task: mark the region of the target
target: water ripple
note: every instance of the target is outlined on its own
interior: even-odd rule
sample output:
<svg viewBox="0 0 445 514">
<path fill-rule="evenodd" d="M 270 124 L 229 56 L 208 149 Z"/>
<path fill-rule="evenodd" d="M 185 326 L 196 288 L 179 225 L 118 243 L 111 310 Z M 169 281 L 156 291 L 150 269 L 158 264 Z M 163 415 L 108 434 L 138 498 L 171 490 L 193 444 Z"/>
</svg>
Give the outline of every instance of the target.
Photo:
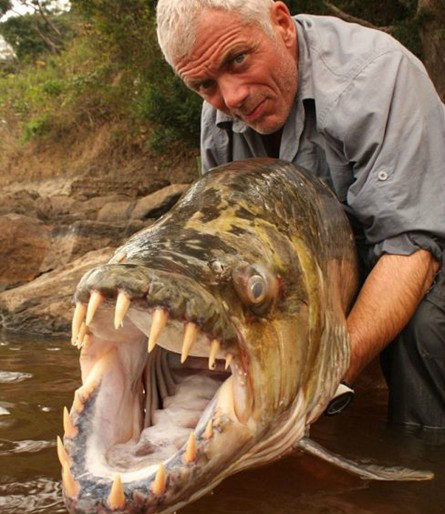
<svg viewBox="0 0 445 514">
<path fill-rule="evenodd" d="M 54 447 L 55 445 L 54 441 L 33 440 L 11 441 L 3 439 L 4 440 L 0 440 L 0 456 L 3 456 L 11 454 L 36 453 L 48 448 Z"/>
<path fill-rule="evenodd" d="M 24 513 L 32 514 L 52 512 L 52 514 L 61 513 L 66 513 L 63 503 L 60 483 L 55 481 L 43 478 L 38 479 L 19 483 L 0 484 L 0 512 L 3 514 L 11 514 Z"/>
<path fill-rule="evenodd" d="M 6 384 L 11 383 L 17 383 L 22 382 L 27 379 L 32 378 L 33 375 L 29 373 L 23 372 L 18 372 L 0 371 L 0 383 Z"/>
</svg>

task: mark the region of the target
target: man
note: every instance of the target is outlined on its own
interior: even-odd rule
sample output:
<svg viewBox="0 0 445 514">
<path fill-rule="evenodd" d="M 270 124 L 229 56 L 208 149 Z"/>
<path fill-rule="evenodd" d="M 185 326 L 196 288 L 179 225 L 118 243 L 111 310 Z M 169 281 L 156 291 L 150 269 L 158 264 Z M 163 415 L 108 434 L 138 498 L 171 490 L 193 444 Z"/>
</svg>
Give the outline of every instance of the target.
<svg viewBox="0 0 445 514">
<path fill-rule="evenodd" d="M 352 359 L 345 380 L 351 382 L 368 362 L 393 341 L 384 352 L 383 362 L 390 393 L 389 410 L 392 422 L 437 429 L 445 429 L 445 272 L 441 269 L 445 244 L 445 110 L 421 63 L 395 40 L 386 34 L 333 18 L 301 15 L 292 18 L 285 4 L 271 0 L 158 0 L 158 38 L 165 57 L 188 87 L 203 97 L 201 156 L 204 170 L 230 161 L 259 156 L 279 157 L 307 168 L 330 185 L 344 206 L 356 231 L 359 250 L 368 274 L 347 321 L 351 339 Z"/>
</svg>

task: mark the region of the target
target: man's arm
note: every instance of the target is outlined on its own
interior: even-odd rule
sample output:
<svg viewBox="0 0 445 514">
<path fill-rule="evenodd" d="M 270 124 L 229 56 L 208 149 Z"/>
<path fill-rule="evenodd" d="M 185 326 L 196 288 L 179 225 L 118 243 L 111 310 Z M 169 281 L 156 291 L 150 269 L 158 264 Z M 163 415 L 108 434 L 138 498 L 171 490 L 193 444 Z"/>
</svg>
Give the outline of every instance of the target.
<svg viewBox="0 0 445 514">
<path fill-rule="evenodd" d="M 363 285 L 355 304 L 347 320 L 348 329 L 351 339 L 351 363 L 345 379 L 348 383 L 353 382 L 362 369 L 389 343 L 393 340 L 404 327 L 413 315 L 419 302 L 431 285 L 435 275 L 440 265 L 427 250 L 420 250 L 408 256 L 384 254 L 380 258 Z"/>
</svg>

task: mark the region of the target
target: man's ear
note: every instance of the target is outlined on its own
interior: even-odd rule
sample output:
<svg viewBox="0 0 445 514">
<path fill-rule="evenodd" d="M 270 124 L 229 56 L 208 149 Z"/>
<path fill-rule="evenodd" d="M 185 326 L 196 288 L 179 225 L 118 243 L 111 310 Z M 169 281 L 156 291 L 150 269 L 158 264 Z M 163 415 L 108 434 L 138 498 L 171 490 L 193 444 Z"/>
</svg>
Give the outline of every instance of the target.
<svg viewBox="0 0 445 514">
<path fill-rule="evenodd" d="M 289 10 L 287 6 L 283 1 L 277 1 L 273 3 L 271 10 L 271 18 L 272 24 L 274 28 L 281 36 L 285 44 L 288 48 L 292 47 L 295 43 L 296 37 L 296 29 L 295 24 L 292 18 Z"/>
</svg>

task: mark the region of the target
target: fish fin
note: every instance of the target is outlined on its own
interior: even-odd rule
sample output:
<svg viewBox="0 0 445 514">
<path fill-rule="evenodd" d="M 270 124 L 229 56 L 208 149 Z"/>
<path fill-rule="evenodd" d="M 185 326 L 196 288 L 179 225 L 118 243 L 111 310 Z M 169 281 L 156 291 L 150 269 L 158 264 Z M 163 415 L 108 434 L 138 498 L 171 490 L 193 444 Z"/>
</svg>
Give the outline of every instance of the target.
<svg viewBox="0 0 445 514">
<path fill-rule="evenodd" d="M 338 467 L 363 479 L 393 481 L 419 481 L 434 479 L 434 473 L 427 471 L 421 471 L 400 467 L 388 467 L 354 461 L 332 452 L 326 449 L 311 439 L 305 437 L 299 441 L 297 447 L 303 451 L 326 461 L 333 465 Z"/>
</svg>

